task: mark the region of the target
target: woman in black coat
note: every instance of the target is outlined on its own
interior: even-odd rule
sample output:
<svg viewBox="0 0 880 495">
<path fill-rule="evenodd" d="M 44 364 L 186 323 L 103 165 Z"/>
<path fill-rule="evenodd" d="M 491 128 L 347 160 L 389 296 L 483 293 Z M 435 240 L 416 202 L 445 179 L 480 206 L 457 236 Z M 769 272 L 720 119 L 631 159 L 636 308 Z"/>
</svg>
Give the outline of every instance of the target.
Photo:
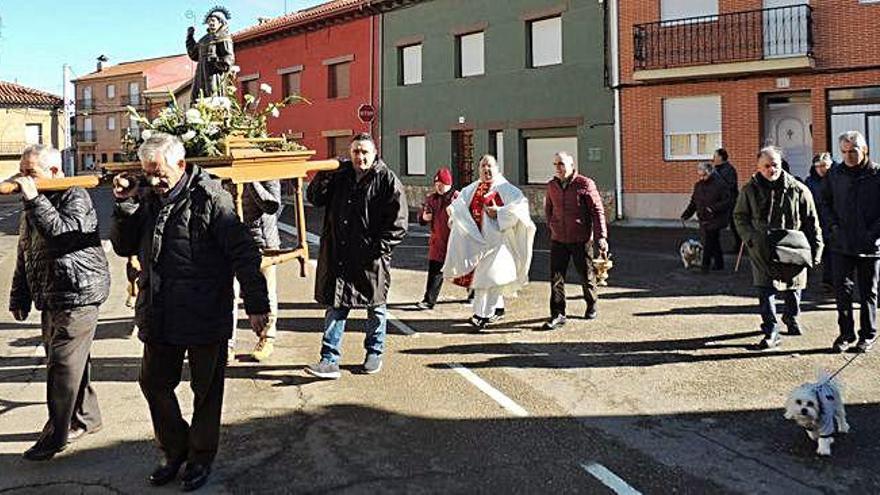
<svg viewBox="0 0 880 495">
<path fill-rule="evenodd" d="M 703 246 L 702 271 L 708 271 L 711 263 L 713 270 L 722 270 L 724 266 L 723 254 L 720 243 L 720 231 L 726 227 L 730 210 L 732 206 L 732 199 L 727 185 L 709 163 L 700 163 L 697 168 L 697 172 L 699 179 L 695 184 L 693 193 L 689 205 L 681 216 L 682 221 L 690 218 L 696 213 L 700 226 L 700 230 Z"/>
</svg>

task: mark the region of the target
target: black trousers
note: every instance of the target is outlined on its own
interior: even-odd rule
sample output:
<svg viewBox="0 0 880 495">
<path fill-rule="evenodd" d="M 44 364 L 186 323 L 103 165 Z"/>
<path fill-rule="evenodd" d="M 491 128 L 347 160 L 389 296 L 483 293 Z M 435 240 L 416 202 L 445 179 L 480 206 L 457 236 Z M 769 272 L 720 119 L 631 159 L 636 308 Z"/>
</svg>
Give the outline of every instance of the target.
<svg viewBox="0 0 880 495">
<path fill-rule="evenodd" d="M 428 274 L 425 293 L 423 299 L 423 301 L 433 306 L 436 304 L 443 282 L 442 268 L 445 262 L 441 261 L 429 260 Z"/>
<path fill-rule="evenodd" d="M 98 319 L 98 306 L 92 305 L 62 310 L 44 310 L 41 314 L 42 335 L 47 354 L 47 404 L 49 417 L 37 443 L 50 448 L 60 448 L 67 444 L 70 427 L 77 427 L 92 431 L 100 427 L 102 423 L 101 414 L 96 394 L 90 383 L 90 348 L 93 340 Z"/>
<path fill-rule="evenodd" d="M 840 336 L 851 341 L 856 339 L 852 309 L 854 286 L 858 283 L 860 295 L 860 326 L 859 337 L 866 340 L 871 340 L 877 336 L 877 307 L 878 285 L 878 268 L 880 268 L 880 259 L 849 256 L 833 253 L 832 258 L 833 270 L 832 274 L 834 282 L 838 315 L 838 324 Z"/>
<path fill-rule="evenodd" d="M 703 238 L 703 244 L 704 246 L 702 264 L 702 269 L 708 269 L 711 265 L 714 269 L 719 270 L 724 268 L 724 259 L 720 239 L 721 229 L 701 229 L 701 233 Z"/>
<path fill-rule="evenodd" d="M 145 344 L 139 382 L 143 393 L 148 403 L 156 439 L 167 460 L 172 461 L 186 460 L 190 462 L 209 465 L 214 461 L 218 447 L 227 353 L 226 341 L 214 344 L 198 346 L 179 346 L 150 343 Z M 177 397 L 174 391 L 181 380 L 184 355 L 188 356 L 191 379 L 190 385 L 194 395 L 193 415 L 190 425 L 183 419 Z"/>
<path fill-rule="evenodd" d="M 550 305 L 551 317 L 566 314 L 565 278 L 570 259 L 574 264 L 575 268 L 581 279 L 583 294 L 588 309 L 594 307 L 597 300 L 598 290 L 595 269 L 593 264 L 590 245 L 586 243 L 563 243 L 551 240 L 550 253 L 551 277 L 551 296 Z"/>
</svg>

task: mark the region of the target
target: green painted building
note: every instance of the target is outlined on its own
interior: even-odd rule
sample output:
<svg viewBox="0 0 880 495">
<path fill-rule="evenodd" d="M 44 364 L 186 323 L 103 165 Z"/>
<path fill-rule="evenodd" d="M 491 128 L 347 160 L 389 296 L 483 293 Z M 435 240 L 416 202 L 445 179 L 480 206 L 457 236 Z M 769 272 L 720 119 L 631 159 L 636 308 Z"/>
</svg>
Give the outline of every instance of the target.
<svg viewBox="0 0 880 495">
<path fill-rule="evenodd" d="M 563 149 L 575 155 L 579 171 L 594 178 L 602 191 L 612 219 L 615 172 L 613 149 L 613 95 L 606 82 L 605 32 L 603 2 L 594 0 L 430 0 L 384 12 L 379 26 L 382 50 L 380 125 L 383 157 L 396 169 L 407 188 L 413 205 L 418 205 L 431 184 L 435 171 L 442 166 L 450 166 L 458 186 L 476 179 L 479 157 L 487 152 L 496 155 L 507 179 L 525 189 L 533 203 L 533 216 L 542 216 L 543 186 L 553 174 L 553 152 Z"/>
</svg>

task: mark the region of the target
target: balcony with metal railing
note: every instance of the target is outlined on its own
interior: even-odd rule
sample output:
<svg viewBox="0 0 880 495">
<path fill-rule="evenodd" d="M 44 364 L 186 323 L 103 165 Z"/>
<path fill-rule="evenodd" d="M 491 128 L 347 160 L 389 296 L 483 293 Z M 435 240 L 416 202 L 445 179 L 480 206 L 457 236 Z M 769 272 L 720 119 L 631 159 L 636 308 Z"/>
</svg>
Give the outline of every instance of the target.
<svg viewBox="0 0 880 495">
<path fill-rule="evenodd" d="M 76 102 L 76 112 L 87 112 L 95 109 L 95 99 L 77 99 Z"/>
<path fill-rule="evenodd" d="M 97 142 L 97 138 L 96 131 L 92 130 L 93 131 L 78 131 L 76 134 L 76 138 L 77 142 L 88 143 L 92 143 Z"/>
<path fill-rule="evenodd" d="M 119 100 L 119 106 L 132 106 L 137 108 L 145 105 L 145 99 L 143 94 L 131 94 L 127 95 L 120 95 Z"/>
<path fill-rule="evenodd" d="M 641 80 L 693 77 L 808 68 L 813 66 L 813 27 L 812 10 L 809 5 L 788 6 L 662 21 L 641 24 L 633 26 L 634 52 L 634 79 Z"/>
</svg>

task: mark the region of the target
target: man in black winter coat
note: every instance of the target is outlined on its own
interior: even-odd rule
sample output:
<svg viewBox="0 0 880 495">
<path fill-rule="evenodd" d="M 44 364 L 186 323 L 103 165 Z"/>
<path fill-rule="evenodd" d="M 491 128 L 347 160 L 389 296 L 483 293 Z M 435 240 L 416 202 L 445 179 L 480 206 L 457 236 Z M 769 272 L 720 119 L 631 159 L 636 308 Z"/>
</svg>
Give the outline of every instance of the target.
<svg viewBox="0 0 880 495">
<path fill-rule="evenodd" d="M 375 143 L 369 133 L 354 136 L 350 146 L 351 161 L 343 161 L 338 170 L 331 172 L 318 172 L 309 185 L 306 196 L 313 205 L 326 208 L 316 273 L 315 300 L 326 306 L 325 327 L 320 361 L 305 368 L 309 374 L 322 378 L 335 379 L 340 377 L 338 362 L 341 354 L 341 343 L 348 315 L 352 308 L 366 308 L 368 317 L 364 345 L 366 352 L 362 372 L 375 373 L 381 370 L 387 319 L 386 300 L 390 282 L 391 255 L 394 248 L 406 235 L 408 210 L 403 186 L 394 173 L 378 158 Z"/>
<path fill-rule="evenodd" d="M 49 417 L 36 444 L 24 453 L 24 458 L 30 460 L 48 460 L 67 446 L 68 442 L 101 429 L 102 421 L 96 395 L 90 384 L 90 349 L 98 319 L 98 308 L 108 297 L 110 285 L 109 267 L 99 239 L 97 216 L 88 192 L 81 188 L 72 188 L 65 191 L 41 194 L 37 191 L 34 179 L 44 179 L 61 176 L 61 156 L 58 151 L 41 145 L 34 145 L 25 149 L 21 159 L 20 176 L 14 180 L 20 185 L 24 208 L 21 218 L 17 260 L 11 288 L 9 309 L 17 321 L 25 321 L 33 305 L 40 311 L 43 340 L 47 355 L 47 402 Z"/>
<path fill-rule="evenodd" d="M 821 205 L 830 234 L 830 248 L 832 252 L 833 278 L 837 303 L 839 335 L 832 345 L 833 352 L 843 352 L 854 346 L 855 352 L 869 352 L 877 338 L 877 307 L 878 273 L 880 269 L 880 165 L 868 159 L 868 147 L 864 137 L 859 131 L 849 131 L 840 135 L 838 141 L 843 163 L 833 168 L 827 175 L 826 184 L 822 189 Z M 854 287 L 857 282 L 859 287 L 860 301 L 860 328 L 857 342 L 854 326 L 852 306 Z"/>
<path fill-rule="evenodd" d="M 681 216 L 682 221 L 690 218 L 696 213 L 700 226 L 700 231 L 704 248 L 701 268 L 703 272 L 709 271 L 710 267 L 714 270 L 723 270 L 724 266 L 723 254 L 720 242 L 720 232 L 727 224 L 733 204 L 729 189 L 710 163 L 702 163 L 697 166 L 698 178 L 689 205 Z"/>
<path fill-rule="evenodd" d="M 722 148 L 718 148 L 714 153 L 713 158 L 713 165 L 720 178 L 727 188 L 731 197 L 732 204 L 736 204 L 739 191 L 737 169 L 729 162 L 729 155 L 726 149 Z M 733 208 L 731 207 L 728 213 L 727 226 L 728 224 L 734 237 L 734 252 L 738 251 L 742 242 L 733 220 Z"/>
<path fill-rule="evenodd" d="M 237 277 L 243 290 L 244 305 L 254 331 L 261 337 L 267 323 L 269 308 L 265 279 L 260 271 L 261 253 L 248 231 L 236 215 L 231 195 L 198 166 L 185 164 L 183 143 L 176 137 L 158 132 L 144 142 L 138 153 L 145 176 L 141 181 L 125 175 L 114 178 L 114 195 L 117 200 L 111 237 L 115 251 L 121 256 L 137 255 L 142 267 L 134 316 L 145 348 L 138 382 L 149 405 L 156 438 L 166 460 L 148 478 L 152 485 L 163 485 L 175 479 L 181 466 L 186 462 L 181 485 L 186 492 L 206 483 L 218 446 L 228 340 L 231 336 L 233 309 L 233 277 Z M 184 420 L 174 391 L 180 381 L 184 356 L 188 357 L 195 408 L 190 425 Z"/>
</svg>

